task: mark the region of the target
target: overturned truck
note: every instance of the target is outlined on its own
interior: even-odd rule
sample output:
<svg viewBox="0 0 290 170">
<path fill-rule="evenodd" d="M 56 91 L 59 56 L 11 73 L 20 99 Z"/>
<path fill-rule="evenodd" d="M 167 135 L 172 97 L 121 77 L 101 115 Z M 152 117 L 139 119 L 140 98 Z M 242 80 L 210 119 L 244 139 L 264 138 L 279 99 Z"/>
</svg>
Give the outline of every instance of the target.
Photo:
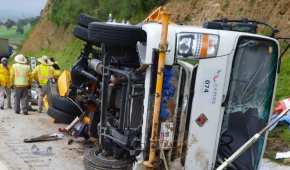
<svg viewBox="0 0 290 170">
<path fill-rule="evenodd" d="M 230 20 L 224 19 L 207 22 L 201 27 L 180 25 L 169 23 L 167 14 L 159 8 L 143 22 L 137 25 L 131 25 L 108 22 L 101 22 L 94 18 L 83 14 L 80 17 L 79 23 L 74 32 L 75 36 L 87 42 L 81 54 L 71 71 L 72 81 L 69 96 L 76 101 L 81 101 L 82 111 L 81 119 L 86 118 L 89 131 L 85 136 L 94 136 L 100 140 L 96 147 L 85 154 L 84 162 L 87 169 L 142 169 L 146 168 L 161 169 L 211 170 L 216 168 L 257 132 L 267 124 L 271 115 L 271 110 L 280 63 L 279 57 L 280 51 L 279 42 L 275 39 L 276 29 L 264 23 L 248 20 Z M 226 168 L 230 170 L 258 170 L 265 149 L 267 133 L 237 159 Z M 258 35 L 259 25 L 263 25 L 270 28 L 272 34 L 268 36 Z"/>
</svg>

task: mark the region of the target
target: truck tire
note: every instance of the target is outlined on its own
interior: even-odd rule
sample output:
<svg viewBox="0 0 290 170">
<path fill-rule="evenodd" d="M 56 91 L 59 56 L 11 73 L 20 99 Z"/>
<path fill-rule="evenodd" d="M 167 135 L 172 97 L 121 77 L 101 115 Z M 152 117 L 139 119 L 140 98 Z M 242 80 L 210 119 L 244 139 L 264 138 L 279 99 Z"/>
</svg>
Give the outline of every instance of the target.
<svg viewBox="0 0 290 170">
<path fill-rule="evenodd" d="M 89 42 L 88 35 L 88 29 L 84 27 L 80 26 L 76 26 L 73 33 L 75 37 L 84 41 Z"/>
<path fill-rule="evenodd" d="M 80 14 L 78 22 L 79 25 L 83 27 L 88 28 L 89 23 L 94 22 L 99 22 L 100 20 L 87 14 L 83 13 L 81 14 Z"/>
<path fill-rule="evenodd" d="M 52 107 L 49 107 L 47 113 L 50 117 L 54 118 L 55 123 L 61 123 L 68 124 L 72 122 L 75 118 L 75 117 L 69 114 L 59 110 Z"/>
<path fill-rule="evenodd" d="M 142 30 L 141 27 L 133 25 L 121 25 L 114 24 L 97 22 L 93 22 L 89 24 L 89 32 L 88 36 L 90 41 L 96 43 L 104 43 L 108 45 L 127 46 L 135 46 L 138 41 L 140 41 L 144 42 L 146 39 L 146 35 L 145 31 Z"/>
<path fill-rule="evenodd" d="M 84 161 L 85 169 L 88 170 L 128 170 L 132 169 L 132 162 L 131 162 L 124 160 L 118 160 L 111 157 L 105 157 L 102 152 L 98 151 L 98 149 L 90 149 L 88 150 L 87 150 L 84 156 Z"/>
<path fill-rule="evenodd" d="M 76 117 L 82 114 L 82 111 L 79 105 L 76 104 L 78 103 L 71 101 L 73 100 L 66 97 L 62 97 L 57 95 L 54 96 L 51 96 L 51 99 L 50 106 L 61 111 L 66 112 L 66 113 L 71 115 L 75 117 Z"/>
</svg>

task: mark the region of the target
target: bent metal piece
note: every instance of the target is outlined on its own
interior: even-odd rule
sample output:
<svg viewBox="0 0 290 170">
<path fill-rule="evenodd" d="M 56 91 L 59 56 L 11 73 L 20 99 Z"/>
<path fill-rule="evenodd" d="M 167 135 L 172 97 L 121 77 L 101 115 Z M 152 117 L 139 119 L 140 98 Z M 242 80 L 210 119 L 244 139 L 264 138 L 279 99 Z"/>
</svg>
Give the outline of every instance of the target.
<svg viewBox="0 0 290 170">
<path fill-rule="evenodd" d="M 163 78 L 164 74 L 163 72 L 165 63 L 166 52 L 167 48 L 167 36 L 168 32 L 169 14 L 164 11 L 161 12 L 162 23 L 162 27 L 161 38 L 159 48 L 158 70 L 157 75 L 156 87 L 155 91 L 154 108 L 152 123 L 152 129 L 151 134 L 150 145 L 149 160 L 144 162 L 144 165 L 148 168 L 154 168 L 154 164 L 156 163 L 157 157 L 156 153 L 157 151 L 159 126 L 160 122 L 159 116 L 160 118 L 160 107 L 162 95 L 163 82 Z"/>
<path fill-rule="evenodd" d="M 290 111 L 290 108 L 287 108 L 277 117 L 265 127 L 259 132 L 257 133 L 243 145 L 227 159 L 215 170 L 224 170 L 226 168 L 240 156 L 252 146 L 260 137 L 274 125 L 283 117 Z"/>
<path fill-rule="evenodd" d="M 164 9 L 162 8 L 164 7 L 160 7 L 155 10 L 143 21 L 144 23 L 149 22 L 155 21 L 156 22 L 160 22 L 161 24 L 162 20 L 162 16 L 161 14 Z"/>
<path fill-rule="evenodd" d="M 62 139 L 64 138 L 64 134 L 60 133 L 54 133 L 50 134 L 47 134 L 36 137 L 24 139 L 24 142 L 27 143 L 37 142 L 50 141 Z"/>
</svg>

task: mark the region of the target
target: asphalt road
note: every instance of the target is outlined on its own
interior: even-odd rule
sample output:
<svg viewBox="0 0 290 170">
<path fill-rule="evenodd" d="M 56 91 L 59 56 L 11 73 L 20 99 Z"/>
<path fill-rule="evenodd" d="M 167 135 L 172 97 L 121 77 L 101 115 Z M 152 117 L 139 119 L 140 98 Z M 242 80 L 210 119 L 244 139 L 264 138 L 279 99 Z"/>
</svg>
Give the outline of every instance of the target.
<svg viewBox="0 0 290 170">
<path fill-rule="evenodd" d="M 67 144 L 70 137 L 66 136 L 63 140 L 37 143 L 24 143 L 23 139 L 35 136 L 57 132 L 59 127 L 63 127 L 66 125 L 54 124 L 52 121 L 45 113 L 40 114 L 38 113 L 30 113 L 30 115 L 17 115 L 11 110 L 2 111 L 1 109 L 0 114 L 0 170 L 5 169 L 5 167 L 10 170 L 62 170 L 66 169 L 71 170 L 84 170 L 83 161 L 83 157 L 84 149 L 83 145 L 77 142 L 70 145 Z"/>
<path fill-rule="evenodd" d="M 38 113 L 31 113 L 27 116 L 15 114 L 12 110 L 0 110 L 0 170 L 66 170 L 84 170 L 83 161 L 84 145 L 80 142 L 76 142 L 70 145 L 66 144 L 71 137 L 67 136 L 62 140 L 37 143 L 33 144 L 29 143 L 24 143 L 23 139 L 44 134 L 56 132 L 59 127 L 65 127 L 65 125 L 55 124 L 52 121 L 45 113 L 40 114 Z M 290 170 L 290 167 L 282 166 L 264 159 L 263 164 L 260 170 Z M 39 152 L 34 152 L 35 148 L 39 148 Z M 51 152 L 46 151 L 49 149 L 51 147 Z"/>
<path fill-rule="evenodd" d="M 290 170 L 290 167 L 288 166 L 279 165 L 279 164 L 269 161 L 271 160 L 265 159 L 264 158 L 262 166 L 260 170 Z"/>
</svg>

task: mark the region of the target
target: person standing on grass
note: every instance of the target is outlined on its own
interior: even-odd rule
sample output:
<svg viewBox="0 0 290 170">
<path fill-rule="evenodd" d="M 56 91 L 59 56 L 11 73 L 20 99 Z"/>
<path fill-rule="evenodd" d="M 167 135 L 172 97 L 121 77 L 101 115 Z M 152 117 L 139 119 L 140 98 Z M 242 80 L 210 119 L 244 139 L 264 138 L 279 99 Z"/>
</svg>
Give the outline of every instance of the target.
<svg viewBox="0 0 290 170">
<path fill-rule="evenodd" d="M 38 92 L 38 108 L 39 106 L 38 112 L 41 113 L 43 108 L 43 99 L 44 97 L 47 93 L 47 85 L 48 81 L 50 78 L 54 78 L 55 72 L 54 68 L 52 66 L 53 64 L 47 56 L 43 56 L 37 60 L 40 64 L 32 71 L 32 76 L 35 81 L 37 81 L 38 85 L 39 85 Z"/>
<path fill-rule="evenodd" d="M 5 99 L 4 99 L 6 94 L 7 103 L 7 107 L 10 109 L 12 108 L 11 105 L 11 86 L 10 75 L 11 69 L 9 65 L 8 66 L 8 62 L 7 58 L 3 57 L 1 60 L 0 69 L 0 109 L 3 110 L 4 108 Z"/>
<path fill-rule="evenodd" d="M 27 59 L 21 54 L 19 54 L 14 57 L 15 63 L 12 67 L 11 70 L 10 78 L 12 83 L 15 88 L 15 96 L 14 109 L 16 114 L 20 114 L 20 103 L 21 105 L 22 111 L 24 115 L 28 115 L 28 91 L 31 85 L 31 76 L 30 67 L 27 63 Z"/>
</svg>

